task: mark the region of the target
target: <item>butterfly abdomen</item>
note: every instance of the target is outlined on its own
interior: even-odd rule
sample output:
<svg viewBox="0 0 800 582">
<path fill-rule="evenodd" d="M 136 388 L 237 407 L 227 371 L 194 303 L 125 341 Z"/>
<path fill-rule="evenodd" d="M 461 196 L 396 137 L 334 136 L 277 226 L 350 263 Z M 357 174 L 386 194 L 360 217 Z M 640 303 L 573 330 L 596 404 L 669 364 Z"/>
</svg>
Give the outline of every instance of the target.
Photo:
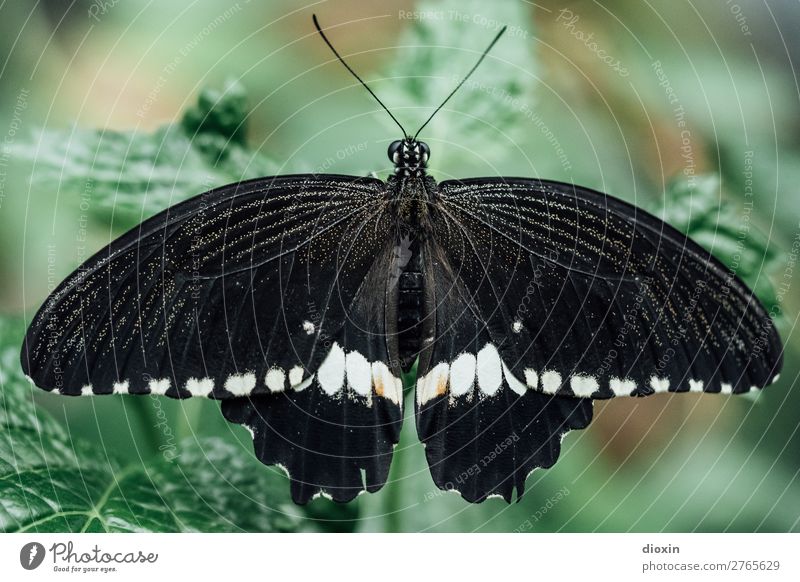
<svg viewBox="0 0 800 582">
<path fill-rule="evenodd" d="M 422 343 L 422 328 L 421 323 L 423 316 L 423 282 L 422 265 L 419 241 L 408 235 L 402 238 L 399 245 L 400 259 L 397 266 L 403 270 L 398 274 L 399 295 L 398 300 L 398 327 L 399 355 L 401 367 L 404 371 L 410 368 L 420 350 Z"/>
</svg>

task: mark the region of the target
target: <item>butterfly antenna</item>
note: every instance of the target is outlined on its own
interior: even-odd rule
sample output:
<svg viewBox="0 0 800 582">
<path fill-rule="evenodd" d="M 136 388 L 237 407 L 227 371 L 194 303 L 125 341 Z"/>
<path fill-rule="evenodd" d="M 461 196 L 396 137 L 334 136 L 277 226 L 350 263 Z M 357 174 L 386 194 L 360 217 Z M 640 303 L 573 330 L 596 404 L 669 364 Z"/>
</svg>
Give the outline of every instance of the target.
<svg viewBox="0 0 800 582">
<path fill-rule="evenodd" d="M 322 38 L 337 58 L 344 66 L 361 84 L 387 113 L 403 132 L 404 137 L 408 136 L 408 134 L 397 119 L 386 106 L 371 89 L 361 78 L 348 64 L 337 51 L 326 36 L 321 27 L 318 21 L 316 14 L 313 14 L 312 17 L 314 25 Z"/>
<path fill-rule="evenodd" d="M 503 26 L 488 46 L 483 52 L 478 60 L 469 72 L 465 76 L 462 80 L 435 110 L 419 129 L 414 136 L 415 140 L 422 130 L 454 95 L 469 78 L 472 75 L 506 30 L 507 26 Z"/>
</svg>

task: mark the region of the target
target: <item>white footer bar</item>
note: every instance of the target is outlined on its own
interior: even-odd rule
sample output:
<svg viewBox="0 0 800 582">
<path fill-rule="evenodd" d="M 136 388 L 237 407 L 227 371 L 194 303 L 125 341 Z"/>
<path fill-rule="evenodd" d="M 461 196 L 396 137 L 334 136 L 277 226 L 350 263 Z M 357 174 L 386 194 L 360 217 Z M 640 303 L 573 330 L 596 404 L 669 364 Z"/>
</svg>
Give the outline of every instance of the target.
<svg viewBox="0 0 800 582">
<path fill-rule="evenodd" d="M 329 582 L 370 580 L 376 582 L 446 581 L 545 580 L 645 580 L 800 580 L 800 534 L 170 534 L 0 534 L 0 579 L 9 580 L 146 580 L 150 577 L 180 576 L 179 582 L 216 579 L 225 582 L 244 580 L 305 580 Z"/>
</svg>

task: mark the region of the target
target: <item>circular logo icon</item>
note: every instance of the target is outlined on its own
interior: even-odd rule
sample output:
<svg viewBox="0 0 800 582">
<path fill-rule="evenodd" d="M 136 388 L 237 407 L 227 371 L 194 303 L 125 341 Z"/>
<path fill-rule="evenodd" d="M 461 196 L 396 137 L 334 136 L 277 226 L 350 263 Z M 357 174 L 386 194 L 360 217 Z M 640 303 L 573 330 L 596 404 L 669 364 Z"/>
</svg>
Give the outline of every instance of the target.
<svg viewBox="0 0 800 582">
<path fill-rule="evenodd" d="M 45 549 L 43 545 L 37 542 L 29 542 L 23 546 L 20 552 L 20 562 L 23 568 L 27 570 L 33 570 L 40 566 L 45 557 Z"/>
</svg>

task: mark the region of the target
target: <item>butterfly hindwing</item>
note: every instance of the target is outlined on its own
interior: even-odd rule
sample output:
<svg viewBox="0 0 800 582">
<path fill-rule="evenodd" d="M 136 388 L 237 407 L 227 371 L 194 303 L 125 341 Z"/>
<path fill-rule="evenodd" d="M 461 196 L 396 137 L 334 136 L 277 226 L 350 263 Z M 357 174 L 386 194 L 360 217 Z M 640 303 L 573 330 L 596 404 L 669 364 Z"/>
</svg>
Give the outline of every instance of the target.
<svg viewBox="0 0 800 582">
<path fill-rule="evenodd" d="M 54 292 L 31 323 L 22 351 L 23 368 L 38 386 L 65 394 L 156 393 L 174 397 L 205 396 L 223 400 L 224 416 L 251 428 L 257 455 L 266 463 L 283 465 L 291 476 L 294 500 L 304 502 L 317 493 L 327 493 L 342 501 L 352 498 L 365 487 L 360 472 L 364 470 L 370 491 L 383 485 L 401 422 L 402 387 L 387 346 L 386 295 L 364 291 L 389 287 L 389 261 L 394 244 L 391 217 L 385 212 L 385 184 L 377 180 L 338 176 L 317 177 L 308 175 L 261 179 L 212 190 L 158 214 L 95 255 Z"/>
<path fill-rule="evenodd" d="M 499 496 L 510 502 L 515 488 L 521 496 L 527 476 L 534 468 L 552 466 L 559 456 L 562 437 L 568 430 L 583 428 L 592 420 L 592 400 L 550 395 L 527 389 L 512 375 L 487 329 L 488 315 L 463 286 L 447 258 L 435 250 L 436 244 L 427 246 L 426 274 L 436 273 L 426 278 L 429 312 L 434 314 L 426 320 L 434 327 L 428 331 L 435 339 L 427 353 L 422 354 L 416 389 L 417 427 L 435 484 L 442 489 L 458 492 L 466 501 L 480 502 L 491 496 Z"/>
<path fill-rule="evenodd" d="M 489 309 L 478 303 L 459 275 L 459 266 L 452 261 L 454 247 L 444 246 L 466 242 L 457 229 L 445 236 L 441 233 L 430 241 L 423 249 L 426 278 L 427 333 L 435 339 L 421 355 L 416 390 L 417 426 L 435 483 L 442 489 L 456 491 L 467 501 L 480 502 L 491 496 L 500 496 L 510 502 L 515 488 L 521 495 L 527 477 L 534 468 L 552 466 L 559 456 L 562 437 L 568 430 L 583 428 L 592 420 L 592 404 L 589 400 L 549 395 L 527 389 L 512 375 L 487 326 L 497 302 Z M 455 226 L 441 223 L 444 228 Z"/>
<path fill-rule="evenodd" d="M 523 179 L 479 179 L 441 183 L 430 213 L 430 239 L 425 249 L 433 343 L 422 355 L 417 391 L 418 425 L 437 484 L 441 487 L 464 475 L 458 490 L 477 500 L 496 493 L 509 500 L 512 484 L 520 491 L 531 468 L 550 466 L 557 457 L 561 433 L 589 424 L 592 399 L 670 391 L 742 392 L 771 383 L 781 367 L 781 345 L 768 314 L 745 286 L 706 251 L 651 215 L 603 194 L 565 184 Z M 488 467 L 480 467 L 487 451 L 497 451 Z M 471 460 L 474 476 L 463 469 Z"/>
</svg>

